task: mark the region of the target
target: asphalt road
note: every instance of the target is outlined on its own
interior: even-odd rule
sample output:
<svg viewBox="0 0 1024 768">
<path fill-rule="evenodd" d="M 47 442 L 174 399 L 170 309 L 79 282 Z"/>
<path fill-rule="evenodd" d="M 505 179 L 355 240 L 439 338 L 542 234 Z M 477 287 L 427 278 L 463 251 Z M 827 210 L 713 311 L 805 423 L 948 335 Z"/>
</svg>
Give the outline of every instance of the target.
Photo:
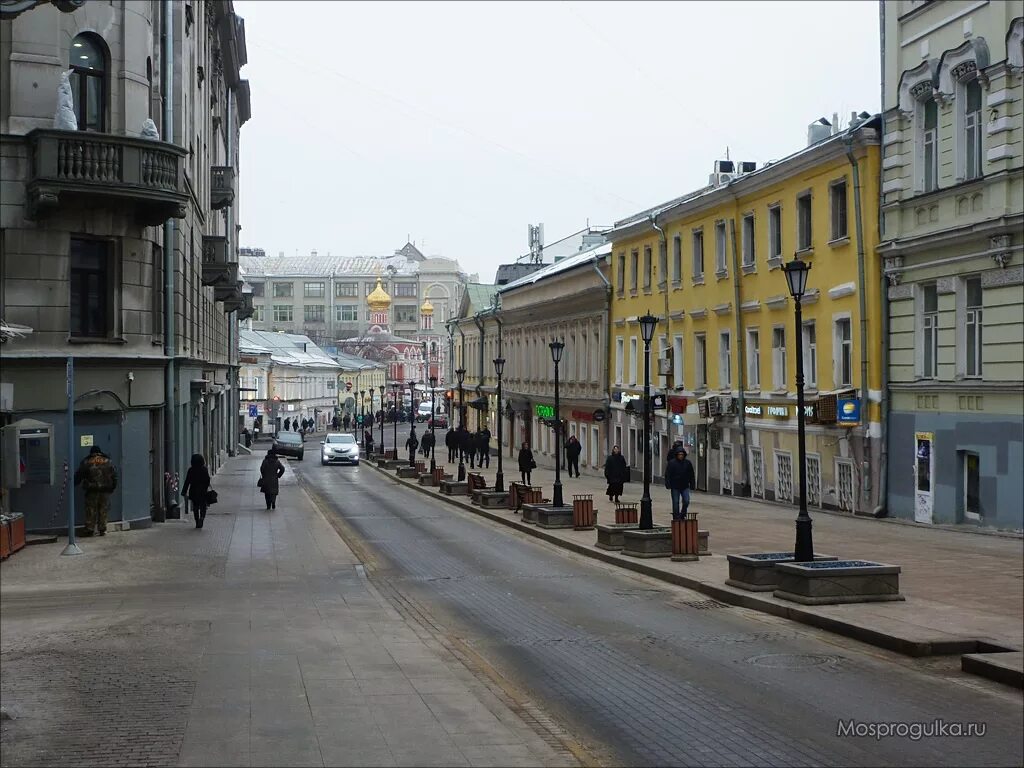
<svg viewBox="0 0 1024 768">
<path fill-rule="evenodd" d="M 646 579 L 541 543 L 394 484 L 371 467 L 327 466 L 311 461 L 292 464 L 306 489 L 371 558 L 370 577 L 384 591 L 414 600 L 453 635 L 469 645 L 506 679 L 529 695 L 605 765 L 879 766 L 884 765 L 1022 765 L 1022 700 L 1019 692 L 960 674 L 955 660 L 912 660 L 777 618 L 719 604 L 699 594 Z M 932 728 L 941 724 L 980 723 L 984 736 L 912 738 L 915 727 Z M 874 723 L 893 724 L 899 736 L 839 735 L 851 722 L 861 734 Z"/>
</svg>

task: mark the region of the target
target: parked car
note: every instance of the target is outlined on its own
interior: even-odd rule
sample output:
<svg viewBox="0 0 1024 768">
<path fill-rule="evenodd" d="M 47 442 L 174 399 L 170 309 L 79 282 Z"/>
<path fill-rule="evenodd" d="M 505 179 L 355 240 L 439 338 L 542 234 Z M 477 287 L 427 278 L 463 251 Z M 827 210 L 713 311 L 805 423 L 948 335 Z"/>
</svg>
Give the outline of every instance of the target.
<svg viewBox="0 0 1024 768">
<path fill-rule="evenodd" d="M 321 464 L 326 465 L 333 461 L 348 462 L 358 466 L 360 455 L 360 448 L 355 436 L 350 433 L 331 433 L 326 436 L 324 441 L 321 441 Z"/>
<path fill-rule="evenodd" d="M 416 418 L 419 423 L 429 419 L 431 415 L 431 410 L 432 406 L 430 401 L 426 401 L 419 403 Z"/>
<path fill-rule="evenodd" d="M 448 416 L 444 413 L 440 413 L 435 415 L 433 419 L 429 420 L 427 424 L 428 427 L 432 426 L 436 428 L 442 428 L 447 429 L 449 425 Z"/>
<path fill-rule="evenodd" d="M 287 456 L 296 458 L 302 462 L 304 455 L 304 443 L 301 435 L 296 432 L 289 432 L 281 431 L 274 437 L 274 449 L 277 454 L 281 456 Z"/>
</svg>

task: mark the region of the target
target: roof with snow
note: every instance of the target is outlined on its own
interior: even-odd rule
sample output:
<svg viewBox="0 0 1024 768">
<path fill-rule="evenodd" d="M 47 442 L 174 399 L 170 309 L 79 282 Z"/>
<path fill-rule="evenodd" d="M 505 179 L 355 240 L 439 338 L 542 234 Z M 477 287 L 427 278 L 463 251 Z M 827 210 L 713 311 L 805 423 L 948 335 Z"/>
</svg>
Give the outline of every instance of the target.
<svg viewBox="0 0 1024 768">
<path fill-rule="evenodd" d="M 543 266 L 538 270 L 505 285 L 496 287 L 498 291 L 502 293 L 524 286 L 533 284 L 544 279 L 599 260 L 609 255 L 612 251 L 612 243 L 605 243 L 593 248 L 559 260 L 552 264 Z"/>
<path fill-rule="evenodd" d="M 239 352 L 253 354 L 269 354 L 273 363 L 298 367 L 338 369 L 338 363 L 304 335 L 242 329 L 239 333 Z"/>
</svg>

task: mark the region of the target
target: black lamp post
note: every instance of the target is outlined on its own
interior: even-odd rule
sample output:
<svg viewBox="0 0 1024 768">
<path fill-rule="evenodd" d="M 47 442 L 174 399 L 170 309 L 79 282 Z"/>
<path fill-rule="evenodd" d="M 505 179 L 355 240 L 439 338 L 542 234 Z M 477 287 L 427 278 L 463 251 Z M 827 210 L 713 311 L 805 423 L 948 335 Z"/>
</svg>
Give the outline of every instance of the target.
<svg viewBox="0 0 1024 768">
<path fill-rule="evenodd" d="M 794 300 L 795 312 L 796 352 L 797 417 L 798 421 L 798 452 L 800 469 L 799 498 L 799 512 L 796 521 L 796 535 L 794 558 L 795 562 L 809 562 L 814 560 L 812 533 L 812 522 L 808 512 L 806 498 L 806 454 L 804 388 L 802 321 L 802 298 L 806 290 L 810 264 L 794 259 L 785 265 L 784 269 L 790 293 Z"/>
<path fill-rule="evenodd" d="M 432 475 L 436 467 L 435 458 L 435 441 L 436 401 L 435 403 L 436 389 L 438 380 L 436 375 L 430 375 L 429 380 L 431 391 L 431 404 L 430 431 L 432 439 L 431 444 L 430 469 Z"/>
<path fill-rule="evenodd" d="M 650 343 L 653 337 L 655 328 L 660 319 L 648 313 L 638 319 L 644 346 L 644 377 L 643 410 L 644 429 L 643 482 L 643 493 L 640 504 L 639 529 L 644 530 L 649 530 L 653 528 L 652 500 L 650 495 L 651 465 L 650 372 Z"/>
<path fill-rule="evenodd" d="M 383 384 L 379 386 L 380 396 L 380 410 L 381 414 L 380 427 L 380 442 L 379 451 L 382 456 L 384 455 L 384 431 L 385 411 L 384 407 L 386 386 Z"/>
<path fill-rule="evenodd" d="M 460 442 L 461 440 L 461 429 L 464 425 L 464 418 L 465 414 L 463 400 L 463 384 L 466 371 L 463 367 L 456 370 L 459 395 L 459 412 Z M 461 443 L 459 447 L 458 483 L 465 480 L 465 468 L 463 460 L 463 453 Z"/>
<path fill-rule="evenodd" d="M 549 346 L 554 364 L 554 416 L 555 444 L 554 448 L 555 458 L 555 481 L 553 489 L 552 505 L 558 507 L 563 506 L 562 485 L 560 479 L 561 431 L 561 423 L 559 397 L 559 366 L 564 348 L 564 343 L 560 341 L 552 341 Z"/>
<path fill-rule="evenodd" d="M 365 390 L 359 390 L 359 423 L 361 427 L 364 422 L 365 418 L 364 411 L 364 404 Z M 365 443 L 363 440 L 362 436 L 360 436 L 360 441 L 364 442 L 363 447 L 365 451 Z"/>
<path fill-rule="evenodd" d="M 498 451 L 497 458 L 498 462 L 494 488 L 495 492 L 504 492 L 502 461 L 503 442 L 502 433 L 502 424 L 504 416 L 502 412 L 502 379 L 504 366 L 506 361 L 502 358 L 496 358 L 493 362 L 497 378 L 497 406 L 496 410 L 497 420 L 497 431 Z"/>
<path fill-rule="evenodd" d="M 418 404 L 416 400 L 415 389 L 417 382 L 413 380 L 408 383 L 410 391 L 410 423 L 414 425 L 417 412 Z"/>
<path fill-rule="evenodd" d="M 402 385 L 398 382 L 393 382 L 391 385 L 393 392 L 393 406 L 394 410 L 393 427 L 393 432 L 394 444 L 393 442 L 394 458 L 398 459 L 397 446 L 397 435 L 398 413 L 398 400 L 399 390 Z"/>
</svg>

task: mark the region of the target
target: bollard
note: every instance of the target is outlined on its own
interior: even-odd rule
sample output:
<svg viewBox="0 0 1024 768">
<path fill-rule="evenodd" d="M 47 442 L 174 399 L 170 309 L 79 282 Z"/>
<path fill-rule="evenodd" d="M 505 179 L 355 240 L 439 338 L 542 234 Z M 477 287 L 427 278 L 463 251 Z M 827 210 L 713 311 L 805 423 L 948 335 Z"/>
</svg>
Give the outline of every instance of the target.
<svg viewBox="0 0 1024 768">
<path fill-rule="evenodd" d="M 442 479 L 443 481 L 445 472 L 444 467 L 435 467 L 433 474 L 433 481 L 435 486 L 439 486 Z"/>
<path fill-rule="evenodd" d="M 595 514 L 592 494 L 573 494 L 573 525 L 576 530 L 588 530 L 594 528 L 595 524 Z"/>
<path fill-rule="evenodd" d="M 615 512 L 615 524 L 638 524 L 638 520 L 639 516 L 638 511 L 639 503 L 621 502 L 616 505 Z"/>
<path fill-rule="evenodd" d="M 519 492 L 521 484 L 513 481 L 509 486 L 509 492 L 507 498 L 507 507 L 518 513 L 519 505 Z"/>
<path fill-rule="evenodd" d="M 693 561 L 699 559 L 698 529 L 697 513 L 686 513 L 682 519 L 673 519 L 671 524 L 672 538 L 672 561 Z"/>
</svg>

